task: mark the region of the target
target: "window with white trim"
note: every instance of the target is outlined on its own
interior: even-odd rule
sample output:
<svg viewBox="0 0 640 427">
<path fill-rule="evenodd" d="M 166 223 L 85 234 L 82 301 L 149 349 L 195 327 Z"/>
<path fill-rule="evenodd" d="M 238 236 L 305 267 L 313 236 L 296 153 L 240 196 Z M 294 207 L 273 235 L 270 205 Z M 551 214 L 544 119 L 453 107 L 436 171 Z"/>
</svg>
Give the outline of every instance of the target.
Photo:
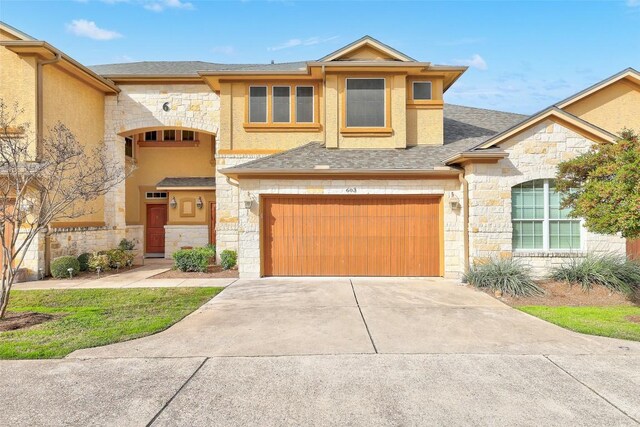
<svg viewBox="0 0 640 427">
<path fill-rule="evenodd" d="M 429 81 L 413 81 L 413 100 L 432 100 L 432 83 Z"/>
<path fill-rule="evenodd" d="M 146 192 L 145 197 L 147 199 L 165 199 L 168 197 L 168 193 L 166 192 Z"/>
<path fill-rule="evenodd" d="M 581 250 L 581 220 L 568 217 L 570 209 L 561 207 L 561 194 L 556 191 L 554 180 L 533 180 L 512 187 L 512 244 L 514 250 Z"/>
<path fill-rule="evenodd" d="M 346 127 L 385 127 L 386 119 L 385 78 L 346 78 Z"/>
</svg>

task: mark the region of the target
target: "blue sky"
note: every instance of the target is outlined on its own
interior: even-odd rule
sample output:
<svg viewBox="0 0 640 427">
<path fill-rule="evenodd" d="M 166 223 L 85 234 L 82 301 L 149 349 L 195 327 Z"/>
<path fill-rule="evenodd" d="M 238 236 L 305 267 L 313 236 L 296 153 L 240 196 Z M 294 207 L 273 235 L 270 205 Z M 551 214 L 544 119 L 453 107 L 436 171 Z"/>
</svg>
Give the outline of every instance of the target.
<svg viewBox="0 0 640 427">
<path fill-rule="evenodd" d="M 562 2 L 558 1 L 480 1 L 418 2 L 271 1 L 123 0 L 78 0 L 56 1 L 0 0 L 0 19 L 37 38 L 48 41 L 85 65 L 150 60 L 197 60 L 228 63 L 279 62 L 316 59 L 366 34 L 370 35 L 419 60 L 442 64 L 467 64 L 471 67 L 445 95 L 446 102 L 525 113 L 533 113 L 627 67 L 640 68 L 640 0 Z"/>
</svg>

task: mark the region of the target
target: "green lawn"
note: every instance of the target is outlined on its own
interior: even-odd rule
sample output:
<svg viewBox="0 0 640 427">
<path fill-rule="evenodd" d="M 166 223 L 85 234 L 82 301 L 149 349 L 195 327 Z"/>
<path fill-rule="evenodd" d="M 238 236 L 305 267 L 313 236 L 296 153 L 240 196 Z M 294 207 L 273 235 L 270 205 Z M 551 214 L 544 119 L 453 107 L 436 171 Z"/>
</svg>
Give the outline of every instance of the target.
<svg viewBox="0 0 640 427">
<path fill-rule="evenodd" d="M 626 306 L 584 307 L 521 306 L 516 308 L 522 311 L 565 328 L 582 333 L 629 340 L 640 341 L 640 323 L 635 323 L 625 318 L 629 316 L 635 316 L 640 318 L 640 307 Z"/>
<path fill-rule="evenodd" d="M 180 320 L 220 292 L 223 288 L 145 288 L 139 289 L 38 290 L 30 291 L 12 291 L 9 306 L 9 312 L 29 311 L 56 314 L 58 318 L 24 330 L 0 332 L 0 359 L 17 359 L 56 358 L 63 357 L 78 349 L 99 346 L 146 336 L 163 330 Z"/>
</svg>

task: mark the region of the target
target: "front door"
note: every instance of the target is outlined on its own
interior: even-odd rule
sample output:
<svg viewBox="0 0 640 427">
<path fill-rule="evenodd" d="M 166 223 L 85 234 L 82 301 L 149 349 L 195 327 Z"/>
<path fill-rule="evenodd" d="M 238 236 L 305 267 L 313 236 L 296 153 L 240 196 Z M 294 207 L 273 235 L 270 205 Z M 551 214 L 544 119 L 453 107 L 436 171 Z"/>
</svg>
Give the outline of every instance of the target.
<svg viewBox="0 0 640 427">
<path fill-rule="evenodd" d="M 165 251 L 165 231 L 164 227 L 167 222 L 167 204 L 148 204 L 147 207 L 146 245 L 146 253 L 150 255 L 163 255 Z"/>
</svg>

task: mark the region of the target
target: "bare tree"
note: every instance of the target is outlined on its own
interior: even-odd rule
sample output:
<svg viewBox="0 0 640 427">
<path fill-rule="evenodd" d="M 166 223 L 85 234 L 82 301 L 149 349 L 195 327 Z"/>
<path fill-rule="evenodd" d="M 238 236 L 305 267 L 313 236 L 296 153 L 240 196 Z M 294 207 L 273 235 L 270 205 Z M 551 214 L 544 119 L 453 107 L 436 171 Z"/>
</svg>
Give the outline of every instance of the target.
<svg viewBox="0 0 640 427">
<path fill-rule="evenodd" d="M 2 275 L 0 299 L 0 318 L 4 317 L 8 304 L 10 290 L 23 263 L 25 252 L 41 232 L 46 232 L 51 222 L 76 218 L 91 213 L 90 202 L 103 195 L 123 181 L 126 175 L 123 161 L 107 150 L 104 144 L 92 149 L 86 148 L 64 124 L 58 123 L 44 136 L 34 136 L 30 132 L 28 123 L 18 123 L 21 112 L 18 105 L 9 109 L 0 98 L 0 232 Z"/>
</svg>

